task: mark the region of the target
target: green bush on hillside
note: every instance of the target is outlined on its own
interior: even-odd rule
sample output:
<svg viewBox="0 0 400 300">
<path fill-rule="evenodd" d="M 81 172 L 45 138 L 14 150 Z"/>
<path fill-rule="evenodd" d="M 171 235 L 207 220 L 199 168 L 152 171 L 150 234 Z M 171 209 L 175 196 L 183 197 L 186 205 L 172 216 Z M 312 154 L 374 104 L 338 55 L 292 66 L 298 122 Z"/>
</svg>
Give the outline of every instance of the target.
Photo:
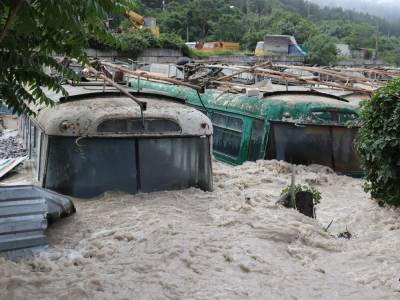
<svg viewBox="0 0 400 300">
<path fill-rule="evenodd" d="M 364 187 L 377 200 L 391 205 L 400 206 L 400 79 L 389 82 L 385 87 L 378 90 L 373 96 L 370 101 L 366 101 L 362 103 L 360 111 L 360 117 L 362 125 L 358 134 L 356 146 L 360 161 L 364 169 L 367 182 Z"/>
<path fill-rule="evenodd" d="M 312 37 L 307 41 L 305 45 L 308 50 L 308 57 L 311 64 L 324 65 L 332 65 L 337 64 L 338 60 L 338 51 L 335 44 L 329 36 L 323 34 L 319 34 Z"/>
<path fill-rule="evenodd" d="M 174 34 L 162 34 L 158 37 L 153 34 L 148 30 L 136 30 L 138 31 L 128 32 L 121 34 L 121 38 L 126 46 L 124 52 L 134 57 L 138 56 L 141 52 L 147 48 L 160 48 L 177 49 L 182 51 L 183 55 L 187 55 L 189 52 L 188 48 L 180 37 Z"/>
</svg>

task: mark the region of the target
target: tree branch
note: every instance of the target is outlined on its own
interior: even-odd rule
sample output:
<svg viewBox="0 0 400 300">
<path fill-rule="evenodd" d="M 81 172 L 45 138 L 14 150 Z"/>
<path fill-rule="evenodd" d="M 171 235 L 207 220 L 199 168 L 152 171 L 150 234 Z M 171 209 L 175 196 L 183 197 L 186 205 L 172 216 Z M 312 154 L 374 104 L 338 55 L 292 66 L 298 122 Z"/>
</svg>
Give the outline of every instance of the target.
<svg viewBox="0 0 400 300">
<path fill-rule="evenodd" d="M 10 8 L 10 9 L 6 22 L 2 31 L 0 35 L 0 45 L 8 33 L 17 14 L 25 0 L 17 0 L 15 5 L 14 8 Z"/>
</svg>

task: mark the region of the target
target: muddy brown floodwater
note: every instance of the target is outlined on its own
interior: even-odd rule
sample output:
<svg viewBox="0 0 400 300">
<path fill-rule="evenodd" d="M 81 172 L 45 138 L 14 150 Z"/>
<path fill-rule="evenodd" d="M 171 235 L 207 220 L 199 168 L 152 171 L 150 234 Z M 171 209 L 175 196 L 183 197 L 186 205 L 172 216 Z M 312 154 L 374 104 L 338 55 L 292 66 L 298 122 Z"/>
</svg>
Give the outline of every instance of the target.
<svg viewBox="0 0 400 300">
<path fill-rule="evenodd" d="M 0 257 L 0 299 L 304 299 L 400 299 L 400 210 L 381 208 L 362 191 L 362 180 L 334 174 L 331 170 L 321 166 L 297 167 L 297 180 L 314 186 L 322 192 L 322 200 L 317 209 L 317 221 L 310 219 L 293 210 L 280 207 L 275 204 L 281 191 L 290 181 L 290 164 L 274 161 L 261 161 L 233 167 L 218 162 L 214 163 L 215 192 L 204 192 L 194 189 L 179 191 L 132 195 L 109 193 L 94 200 L 75 200 L 77 214 L 49 228 L 50 246 L 29 260 L 16 263 Z M 353 235 L 350 240 L 336 238 L 347 229 Z M 328 232 L 323 229 L 333 220 Z"/>
</svg>

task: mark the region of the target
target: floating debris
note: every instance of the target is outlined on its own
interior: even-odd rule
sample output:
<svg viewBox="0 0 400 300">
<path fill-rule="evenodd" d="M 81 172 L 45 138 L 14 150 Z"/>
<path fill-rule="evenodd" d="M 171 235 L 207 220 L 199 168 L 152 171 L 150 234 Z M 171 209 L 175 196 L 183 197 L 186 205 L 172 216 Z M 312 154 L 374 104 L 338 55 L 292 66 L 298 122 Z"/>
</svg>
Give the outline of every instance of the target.
<svg viewBox="0 0 400 300">
<path fill-rule="evenodd" d="M 343 232 L 338 234 L 338 238 L 351 239 L 352 237 L 352 235 L 348 230 L 346 226 L 346 231 Z"/>
</svg>

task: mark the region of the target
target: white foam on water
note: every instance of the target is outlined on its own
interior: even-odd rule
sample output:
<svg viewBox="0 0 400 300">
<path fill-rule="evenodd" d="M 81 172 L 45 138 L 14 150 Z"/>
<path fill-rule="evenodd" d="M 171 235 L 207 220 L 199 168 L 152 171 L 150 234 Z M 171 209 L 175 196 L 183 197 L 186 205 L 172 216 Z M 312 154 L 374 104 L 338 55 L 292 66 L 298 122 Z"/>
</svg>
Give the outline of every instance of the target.
<svg viewBox="0 0 400 300">
<path fill-rule="evenodd" d="M 58 223 L 49 229 L 50 246 L 32 259 L 16 263 L 0 258 L 0 289 L 3 299 L 128 299 L 400 299 L 400 210 L 381 208 L 362 191 L 362 180 L 334 174 L 330 169 L 321 166 L 297 167 L 297 180 L 314 186 L 322 192 L 322 199 L 317 210 L 317 220 L 310 219 L 294 210 L 283 208 L 275 204 L 282 190 L 290 181 L 290 164 L 274 161 L 261 161 L 233 167 L 218 162 L 214 163 L 214 192 L 204 192 L 196 189 L 133 195 L 110 193 L 91 201 L 75 200 L 77 214 Z M 347 229 L 354 236 L 349 240 L 336 238 L 338 234 Z M 328 232 L 323 229 L 333 220 Z"/>
</svg>

